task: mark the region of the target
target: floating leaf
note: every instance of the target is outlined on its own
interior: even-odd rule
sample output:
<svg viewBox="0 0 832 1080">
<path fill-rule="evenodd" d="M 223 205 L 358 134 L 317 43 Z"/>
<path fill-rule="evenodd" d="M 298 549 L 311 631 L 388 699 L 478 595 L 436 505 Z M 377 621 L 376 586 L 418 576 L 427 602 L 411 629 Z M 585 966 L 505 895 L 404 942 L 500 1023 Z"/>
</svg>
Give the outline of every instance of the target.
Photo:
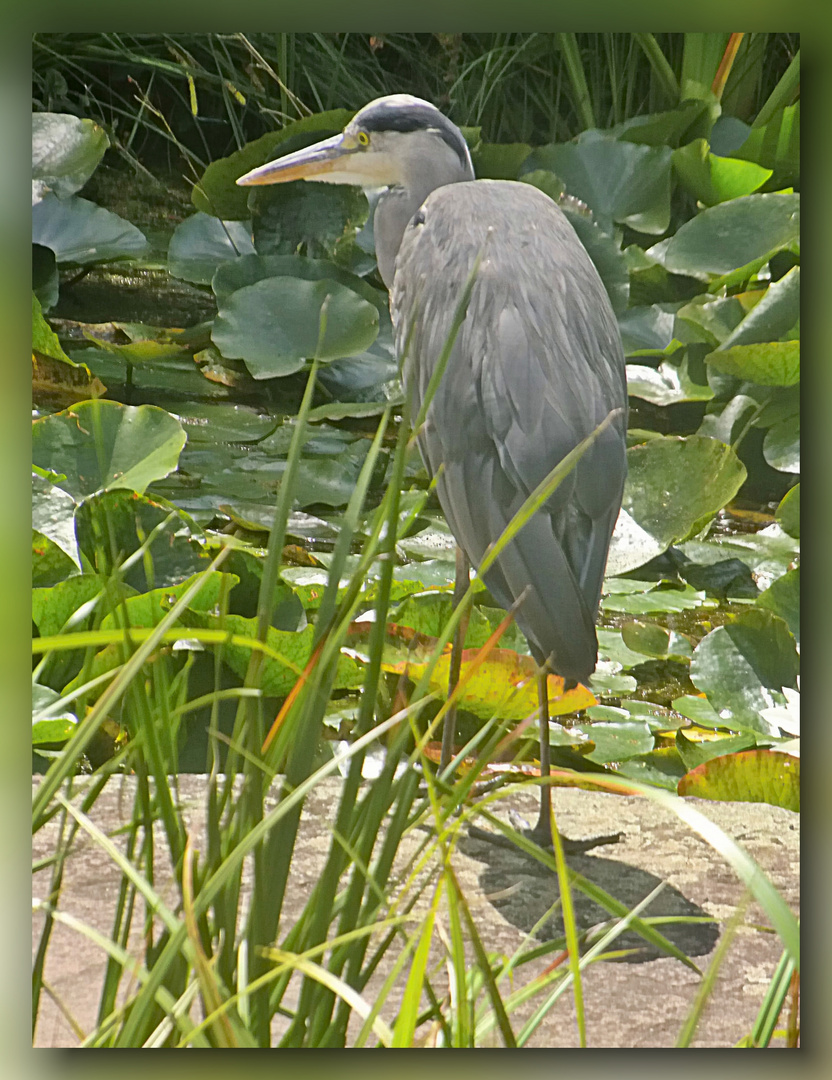
<svg viewBox="0 0 832 1080">
<path fill-rule="evenodd" d="M 307 281 L 289 277 L 272 277 L 235 291 L 221 307 L 211 336 L 225 357 L 243 359 L 253 376 L 258 379 L 287 375 L 299 370 L 307 359 L 329 360 L 361 352 L 369 346 L 378 334 L 378 309 L 351 290 L 333 281 Z"/>
<path fill-rule="evenodd" d="M 107 589 L 107 579 L 95 574 L 77 574 L 61 581 L 49 588 L 33 588 L 32 593 L 32 619 L 42 637 L 54 636 L 60 633 L 69 619 L 77 612 L 79 608 L 101 596 Z"/>
<path fill-rule="evenodd" d="M 709 208 L 681 226 L 663 247 L 657 246 L 648 251 L 673 273 L 684 274 L 705 280 L 737 270 L 741 271 L 741 277 L 749 277 L 779 251 L 799 252 L 799 195 L 774 193 L 761 195 L 751 195 Z"/>
<path fill-rule="evenodd" d="M 800 483 L 793 486 L 785 495 L 778 506 L 775 516 L 778 523 L 787 534 L 795 538 L 800 538 Z"/>
<path fill-rule="evenodd" d="M 32 176 L 61 198 L 69 197 L 80 190 L 95 170 L 109 145 L 109 139 L 105 131 L 93 121 L 66 114 L 45 112 L 32 114 Z"/>
<path fill-rule="evenodd" d="M 260 687 L 266 696 L 285 697 L 294 687 L 311 656 L 315 632 L 314 627 L 308 626 L 302 631 L 291 634 L 269 627 L 266 643 L 269 651 L 265 654 L 261 672 Z M 350 656 L 340 655 L 333 689 L 346 689 L 361 686 L 365 678 L 364 666 Z M 253 649 L 229 640 L 222 647 L 222 659 L 239 678 L 245 678 Z M 216 626 L 233 635 L 254 639 L 257 635 L 257 618 L 248 619 L 234 615 L 227 615 L 216 621 Z"/>
<path fill-rule="evenodd" d="M 633 651 L 655 657 L 665 657 L 668 653 L 670 642 L 670 631 L 664 627 L 654 623 L 648 623 L 632 620 L 624 624 L 621 633 L 624 644 Z"/>
<path fill-rule="evenodd" d="M 147 405 L 131 407 L 107 400 L 94 400 L 80 403 L 62 412 L 37 420 L 33 425 L 33 461 L 43 469 L 60 469 L 66 476 L 56 484 L 77 499 L 99 492 L 115 489 L 128 489 L 141 493 L 154 480 L 165 476 L 175 468 L 185 440 L 185 434 L 179 422 L 163 409 Z"/>
<path fill-rule="evenodd" d="M 193 521 L 179 509 L 161 499 L 151 499 L 131 491 L 112 490 L 87 498 L 76 510 L 76 528 L 79 546 L 89 565 L 102 575 L 112 575 L 153 533 L 153 541 L 141 559 L 133 560 L 127 570 L 120 570 L 123 580 L 138 592 L 144 593 L 153 588 L 175 584 L 205 568 L 209 558 L 201 545 L 191 541 L 201 539 L 201 534 Z"/>
<path fill-rule="evenodd" d="M 760 300 L 721 343 L 723 348 L 765 342 L 777 341 L 795 326 L 800 317 L 800 268 L 795 266 L 780 279 L 769 286 Z"/>
<path fill-rule="evenodd" d="M 738 345 L 710 353 L 706 358 L 708 363 L 719 371 L 760 385 L 784 387 L 796 384 L 800 378 L 800 344 L 797 340 L 760 344 Z"/>
<path fill-rule="evenodd" d="M 483 719 L 498 717 L 505 719 L 520 719 L 536 715 L 538 706 L 536 673 L 538 668 L 532 658 L 504 649 L 493 649 L 484 661 L 467 677 L 478 652 L 472 649 L 462 652 L 460 683 L 464 682 L 458 700 L 459 707 Z M 563 691 L 564 681 L 558 676 L 548 675 L 549 716 L 557 716 L 583 709 L 595 703 L 595 698 L 586 688 L 580 685 L 569 691 Z M 430 688 L 447 694 L 450 668 L 450 651 L 442 654 L 434 668 L 430 681 Z M 426 669 L 427 664 L 403 662 L 384 666 L 385 670 L 406 674 L 412 681 L 418 681 Z"/>
<path fill-rule="evenodd" d="M 691 738 L 692 732 L 677 731 L 675 738 L 676 747 L 687 769 L 692 770 L 714 758 L 750 749 L 756 747 L 756 737 L 754 733 L 747 733 L 736 735 L 708 732 L 709 738 Z"/>
<path fill-rule="evenodd" d="M 768 464 L 779 471 L 791 473 L 800 473 L 800 419 L 798 414 L 774 425 L 767 431 L 763 444 L 763 454 Z"/>
<path fill-rule="evenodd" d="M 136 256 L 144 253 L 148 244 L 143 233 L 129 222 L 115 214 L 77 196 L 61 199 L 48 193 L 32 210 L 32 238 L 34 243 L 50 248 L 59 264 L 71 263 L 83 265 Z"/>
<path fill-rule="evenodd" d="M 783 687 L 795 687 L 799 669 L 799 662 L 793 638 L 783 620 L 762 608 L 755 608 L 709 633 L 698 645 L 691 660 L 690 677 L 697 689 L 705 692 L 725 727 L 756 730 L 768 735 L 773 733 L 771 726 L 760 715 L 760 711 L 773 705 L 772 692 L 780 692 Z"/>
<path fill-rule="evenodd" d="M 367 220 L 369 209 L 366 196 L 360 188 L 346 185 L 332 185 L 299 181 L 257 188 L 253 197 L 256 213 L 253 220 L 254 245 L 260 255 L 301 254 L 314 258 L 334 258 L 336 262 L 342 262 L 341 249 L 348 253 L 358 231 Z"/>
<path fill-rule="evenodd" d="M 671 151 L 666 147 L 652 147 L 618 140 L 600 132 L 591 130 L 583 133 L 572 143 L 547 145 L 538 148 L 526 159 L 523 169 L 524 173 L 539 169 L 549 170 L 562 179 L 569 193 L 585 202 L 592 210 L 605 230 L 611 233 L 613 222 L 626 225 L 641 232 L 660 234 L 667 230 L 670 220 L 670 179 Z"/>
<path fill-rule="evenodd" d="M 78 568 L 77 563 L 57 544 L 51 538 L 33 529 L 32 548 L 32 583 L 34 587 L 50 587 L 65 579 L 69 575 L 75 573 Z"/>
<path fill-rule="evenodd" d="M 797 812 L 800 810 L 800 758 L 772 750 L 755 749 L 712 759 L 694 769 L 681 779 L 677 789 L 679 794 L 714 800 L 756 802 L 764 802 Z"/>
<path fill-rule="evenodd" d="M 210 284 L 217 269 L 225 263 L 254 253 L 250 223 L 233 220 L 224 221 L 203 213 L 197 213 L 186 219 L 178 225 L 171 238 L 168 250 L 168 269 L 171 275 L 198 284 Z"/>
<path fill-rule="evenodd" d="M 193 189 L 192 202 L 197 210 L 213 216 L 230 220 L 250 217 L 248 206 L 250 190 L 236 185 L 236 180 L 241 176 L 275 158 L 305 147 L 324 137 L 341 132 L 352 117 L 353 112 L 339 109 L 313 115 L 288 123 L 278 131 L 270 132 L 228 156 L 214 160 L 207 168 L 200 181 Z"/>
<path fill-rule="evenodd" d="M 673 167 L 681 181 L 694 198 L 705 205 L 710 206 L 753 193 L 771 177 L 772 171 L 750 161 L 720 156 L 710 152 L 706 139 L 698 139 L 673 152 Z"/>
<path fill-rule="evenodd" d="M 789 571 L 771 584 L 757 599 L 757 605 L 771 611 L 785 621 L 798 643 L 800 639 L 800 571 L 799 567 Z"/>
<path fill-rule="evenodd" d="M 633 719 L 619 722 L 605 722 L 577 725 L 595 744 L 595 748 L 585 756 L 597 764 L 606 764 L 625 760 L 652 750 L 654 746 L 654 737 L 648 724 L 642 720 Z"/>
<path fill-rule="evenodd" d="M 715 514 L 735 496 L 746 476 L 745 467 L 731 448 L 718 441 L 697 436 L 683 438 L 657 438 L 628 450 L 628 475 L 622 505 L 641 527 L 664 548 L 699 532 Z"/>
</svg>

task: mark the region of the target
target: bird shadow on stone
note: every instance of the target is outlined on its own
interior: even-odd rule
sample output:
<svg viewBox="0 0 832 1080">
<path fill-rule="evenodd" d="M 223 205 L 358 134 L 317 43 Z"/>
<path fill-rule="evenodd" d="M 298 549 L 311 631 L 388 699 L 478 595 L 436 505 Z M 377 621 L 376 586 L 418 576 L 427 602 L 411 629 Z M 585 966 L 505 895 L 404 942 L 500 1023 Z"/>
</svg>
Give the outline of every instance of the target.
<svg viewBox="0 0 832 1080">
<path fill-rule="evenodd" d="M 548 941 L 564 936 L 557 875 L 520 849 L 493 843 L 478 836 L 464 835 L 458 841 L 459 850 L 467 856 L 486 865 L 477 878 L 486 899 L 507 921 L 526 934 L 533 933 L 539 941 Z M 567 865 L 619 901 L 629 912 L 660 884 L 661 878 L 640 868 L 595 854 L 567 855 Z M 713 950 L 719 935 L 717 922 L 670 922 L 656 925 L 655 929 L 690 957 L 707 955 Z M 710 914 L 669 884 L 640 913 L 641 917 L 709 918 Z M 575 886 L 572 890 L 572 900 L 579 933 L 615 917 Z M 628 929 L 609 948 L 636 950 L 618 962 L 641 963 L 667 955 L 636 932 Z M 554 904 L 553 913 L 537 926 Z"/>
</svg>

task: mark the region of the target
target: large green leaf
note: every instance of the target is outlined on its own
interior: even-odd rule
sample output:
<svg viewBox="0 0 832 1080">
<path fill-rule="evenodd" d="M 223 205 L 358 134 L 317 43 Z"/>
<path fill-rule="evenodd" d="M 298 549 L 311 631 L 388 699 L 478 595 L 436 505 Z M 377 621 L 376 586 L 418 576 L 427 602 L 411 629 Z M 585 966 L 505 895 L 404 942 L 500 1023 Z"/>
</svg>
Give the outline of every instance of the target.
<svg viewBox="0 0 832 1080">
<path fill-rule="evenodd" d="M 39 419 L 33 425 L 33 461 L 40 468 L 65 474 L 56 484 L 78 500 L 94 493 L 116 489 L 127 489 L 142 493 L 149 483 L 175 470 L 186 436 L 179 422 L 163 409 L 147 405 L 128 407 L 113 401 L 98 399 L 80 403 L 62 412 Z"/>
<path fill-rule="evenodd" d="M 532 151 L 532 146 L 522 143 L 490 144 L 480 143 L 471 155 L 476 177 L 481 179 L 516 180 L 524 163 Z"/>
<path fill-rule="evenodd" d="M 638 397 L 657 405 L 664 406 L 681 402 L 700 401 L 708 401 L 715 395 L 707 382 L 695 379 L 691 374 L 691 365 L 687 350 L 677 352 L 654 368 L 644 365 L 628 364 L 626 368 L 628 392 L 630 396 Z"/>
<path fill-rule="evenodd" d="M 61 199 L 74 194 L 85 184 L 96 168 L 109 145 L 109 139 L 105 131 L 93 121 L 66 114 L 48 113 L 32 114 L 32 174 L 34 179 L 43 183 Z"/>
<path fill-rule="evenodd" d="M 626 225 L 641 232 L 659 234 L 667 230 L 670 220 L 670 181 L 671 151 L 666 147 L 654 147 L 617 140 L 597 131 L 586 131 L 575 142 L 566 144 L 550 144 L 537 149 L 525 160 L 523 173 L 544 169 L 555 173 L 564 183 L 568 192 L 588 205 L 605 231 L 611 234 L 613 222 Z"/>
<path fill-rule="evenodd" d="M 42 637 L 54 636 L 61 632 L 66 623 L 82 606 L 100 597 L 107 587 L 107 579 L 96 574 L 78 574 L 67 578 L 50 588 L 33 588 L 32 593 L 32 619 Z"/>
<path fill-rule="evenodd" d="M 655 257 L 670 271 L 708 281 L 713 277 L 727 275 L 734 271 L 740 272 L 739 280 L 751 276 L 779 251 L 799 252 L 799 195 L 775 193 L 762 195 L 751 195 L 709 208 L 687 222 L 667 241 L 648 252 Z"/>
<path fill-rule="evenodd" d="M 334 258 L 337 262 L 346 263 L 355 250 L 355 236 L 367 219 L 369 208 L 366 196 L 360 188 L 346 185 L 334 186 L 300 180 L 284 184 L 255 188 L 253 228 L 255 248 L 260 255 L 303 254 L 315 258 Z"/>
<path fill-rule="evenodd" d="M 756 343 L 778 341 L 797 324 L 800 314 L 800 267 L 793 267 L 789 272 L 768 287 L 761 299 L 721 342 L 723 348 Z"/>
<path fill-rule="evenodd" d="M 312 115 L 287 124 L 278 131 L 270 132 L 226 157 L 215 160 L 208 167 L 192 193 L 192 202 L 198 211 L 228 220 L 240 220 L 250 216 L 248 205 L 250 190 L 236 185 L 236 180 L 247 172 L 262 165 L 276 157 L 295 151 L 342 130 L 354 114 L 347 110 L 339 109 Z M 280 147 L 280 155 L 275 153 Z"/>
<path fill-rule="evenodd" d="M 734 156 L 756 162 L 774 171 L 772 183 L 780 187 L 796 183 L 800 176 L 800 102 L 777 111 L 766 124 L 752 126 L 745 141 L 734 152 Z"/>
<path fill-rule="evenodd" d="M 310 659 L 315 632 L 311 625 L 302 631 L 294 633 L 283 632 L 270 627 L 267 636 L 267 645 L 270 651 L 265 655 L 260 683 L 263 693 L 269 696 L 284 697 L 291 691 Z M 365 677 L 364 666 L 351 657 L 342 654 L 338 660 L 337 673 L 333 689 L 347 689 L 361 686 Z M 222 659 L 238 677 L 244 678 L 247 672 L 252 648 L 229 641 L 222 646 Z M 217 627 L 237 636 L 253 639 L 257 637 L 257 618 L 248 619 L 232 614 L 216 620 Z"/>
<path fill-rule="evenodd" d="M 706 693 L 709 701 L 717 712 L 724 727 L 756 730 L 768 735 L 777 733 L 759 713 L 773 704 L 772 691 L 780 693 L 783 687 L 795 688 L 799 669 L 799 662 L 794 640 L 784 621 L 765 609 L 755 608 L 709 633 L 698 645 L 692 657 L 690 676 L 695 686 Z"/>
<path fill-rule="evenodd" d="M 759 385 L 784 387 L 795 385 L 800 380 L 800 343 L 795 341 L 738 345 L 712 352 L 707 357 L 707 362 L 719 371 Z"/>
<path fill-rule="evenodd" d="M 140 593 L 180 582 L 206 567 L 209 558 L 201 544 L 196 541 L 204 538 L 195 524 L 185 513 L 163 500 L 152 499 L 131 491 L 111 490 L 86 499 L 76 510 L 76 528 L 79 547 L 87 565 L 103 576 L 111 576 L 118 570 L 125 583 Z M 152 540 L 141 558 L 133 559 L 126 571 L 123 564 L 142 547 L 152 535 Z"/>
<path fill-rule="evenodd" d="M 199 284 L 210 284 L 217 269 L 225 263 L 252 254 L 254 250 L 249 223 L 233 220 L 223 220 L 198 212 L 178 225 L 170 241 L 168 252 L 168 269 L 173 276 Z"/>
<path fill-rule="evenodd" d="M 790 473 L 800 473 L 800 415 L 794 415 L 770 427 L 765 436 L 763 446 L 763 453 L 768 464 L 779 471 Z"/>
<path fill-rule="evenodd" d="M 227 594 L 239 583 L 239 578 L 234 574 L 215 571 L 209 574 L 201 573 L 193 575 L 174 585 L 169 585 L 127 598 L 117 614 L 110 612 L 101 622 L 101 630 L 114 629 L 126 624 L 135 628 L 151 628 L 156 626 L 175 603 L 198 580 L 202 585 L 188 605 L 188 612 L 211 613 L 218 605 L 223 592 Z M 185 625 L 189 625 L 187 612 L 183 612 L 180 622 Z"/>
<path fill-rule="evenodd" d="M 37 530 L 33 528 L 32 545 L 32 583 L 34 587 L 51 587 L 77 571 L 77 564 L 65 551 L 50 538 Z"/>
<path fill-rule="evenodd" d="M 717 512 L 735 496 L 746 476 L 745 467 L 731 448 L 715 440 L 696 436 L 655 438 L 628 451 L 628 475 L 622 504 L 639 526 L 664 547 L 697 534 Z"/>
<path fill-rule="evenodd" d="M 706 139 L 698 139 L 673 152 L 673 166 L 682 183 L 696 200 L 708 206 L 751 194 L 763 185 L 772 176 L 772 171 L 750 161 L 719 156 L 710 152 Z"/>
<path fill-rule="evenodd" d="M 313 259 L 298 255 L 274 255 L 266 256 L 250 254 L 218 267 L 211 282 L 218 303 L 221 307 L 235 291 L 272 277 L 290 277 L 309 281 L 330 280 L 356 292 L 360 297 L 376 306 L 382 319 L 386 316 L 389 324 L 389 311 L 387 297 L 358 276 L 326 259 Z"/>
<path fill-rule="evenodd" d="M 679 781 L 677 794 L 721 801 L 765 802 L 796 812 L 800 811 L 800 759 L 785 753 L 763 749 L 754 749 L 715 758 L 693 769 Z"/>
<path fill-rule="evenodd" d="M 69 494 L 50 480 L 33 472 L 32 479 L 32 526 L 39 534 L 47 538 L 60 549 L 80 568 L 80 562 L 74 528 L 75 499 Z"/>
<path fill-rule="evenodd" d="M 378 334 L 379 313 L 377 308 L 351 290 L 331 280 L 309 281 L 282 276 L 268 278 L 237 290 L 222 304 L 212 332 L 214 342 L 225 357 L 243 359 L 254 378 L 259 379 L 288 375 L 301 369 L 306 359 L 316 358 L 326 361 L 363 352 Z"/>
<path fill-rule="evenodd" d="M 771 611 L 785 621 L 798 644 L 800 640 L 800 570 L 798 566 L 778 578 L 757 598 L 757 605 Z"/>
<path fill-rule="evenodd" d="M 61 199 L 49 193 L 32 208 L 32 242 L 52 249 L 58 263 L 85 265 L 139 255 L 145 252 L 147 244 L 144 234 L 129 222 L 117 215 L 77 196 Z"/>
<path fill-rule="evenodd" d="M 782 529 L 791 536 L 796 538 L 800 538 L 800 484 L 798 483 L 788 491 L 779 504 L 775 516 Z"/>
</svg>

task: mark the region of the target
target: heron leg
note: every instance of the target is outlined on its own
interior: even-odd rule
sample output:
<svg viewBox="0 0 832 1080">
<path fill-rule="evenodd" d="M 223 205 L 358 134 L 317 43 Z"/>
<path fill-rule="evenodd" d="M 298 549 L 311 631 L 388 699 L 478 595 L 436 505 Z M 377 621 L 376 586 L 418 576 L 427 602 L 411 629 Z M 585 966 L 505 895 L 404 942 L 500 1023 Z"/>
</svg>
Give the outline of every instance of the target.
<svg viewBox="0 0 832 1080">
<path fill-rule="evenodd" d="M 469 620 L 469 612 L 465 611 L 461 618 L 453 639 L 450 667 L 448 696 L 452 695 L 459 680 L 461 665 L 461 657 Z M 465 553 L 457 545 L 456 551 L 455 584 L 453 598 L 454 610 L 460 604 L 468 588 L 470 580 L 470 563 Z M 455 744 L 457 711 L 455 705 L 451 705 L 446 714 L 444 724 L 440 768 L 444 770 L 452 759 Z"/>
<path fill-rule="evenodd" d="M 548 702 L 548 684 L 547 680 L 548 672 L 544 669 L 537 677 L 539 712 L 540 760 L 540 772 L 541 778 L 548 778 L 550 774 L 549 715 Z M 551 844 L 551 787 L 547 784 L 542 784 L 540 790 L 540 809 L 538 821 L 534 831 L 535 835 L 541 837 L 541 841 L 546 844 Z"/>
</svg>

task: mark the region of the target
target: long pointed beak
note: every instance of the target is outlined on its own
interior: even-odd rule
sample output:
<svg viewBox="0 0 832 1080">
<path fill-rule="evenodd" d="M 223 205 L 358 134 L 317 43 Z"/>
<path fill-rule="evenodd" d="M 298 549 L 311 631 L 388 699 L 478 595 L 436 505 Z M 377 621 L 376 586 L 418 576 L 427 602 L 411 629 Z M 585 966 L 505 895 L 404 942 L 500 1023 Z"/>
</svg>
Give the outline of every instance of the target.
<svg viewBox="0 0 832 1080">
<path fill-rule="evenodd" d="M 250 186 L 274 184 L 303 179 L 326 179 L 328 174 L 350 172 L 349 164 L 344 160 L 356 151 L 346 146 L 343 134 L 339 134 L 309 147 L 287 155 L 253 170 L 237 179 L 236 183 L 240 186 Z"/>
</svg>

